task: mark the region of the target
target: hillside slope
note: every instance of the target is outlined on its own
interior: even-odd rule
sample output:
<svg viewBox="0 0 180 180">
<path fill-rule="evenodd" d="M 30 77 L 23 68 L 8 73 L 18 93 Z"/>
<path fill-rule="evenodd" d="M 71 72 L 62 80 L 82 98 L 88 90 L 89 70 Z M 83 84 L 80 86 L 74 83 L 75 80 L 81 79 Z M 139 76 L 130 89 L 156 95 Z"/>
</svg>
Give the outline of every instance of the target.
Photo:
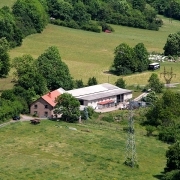
<svg viewBox="0 0 180 180">
<path fill-rule="evenodd" d="M 61 122 L 53 122 L 48 120 L 44 120 L 37 126 L 32 125 L 28 122 L 23 122 L 13 123 L 2 128 L 0 132 L 1 139 L 0 140 L 1 151 L 0 158 L 0 179 L 27 179 L 42 180 L 46 179 L 87 180 L 121 180 L 152 180 L 163 171 L 165 164 L 165 152 L 168 146 L 152 137 L 146 137 L 143 129 L 136 127 L 136 139 L 137 153 L 139 168 L 132 169 L 123 165 L 126 154 L 126 139 L 127 135 L 122 130 L 122 125 L 118 124 L 113 124 L 102 122 L 101 123 L 95 122 L 83 124 L 69 124 Z M 75 128 L 78 130 L 71 130 Z"/>
</svg>

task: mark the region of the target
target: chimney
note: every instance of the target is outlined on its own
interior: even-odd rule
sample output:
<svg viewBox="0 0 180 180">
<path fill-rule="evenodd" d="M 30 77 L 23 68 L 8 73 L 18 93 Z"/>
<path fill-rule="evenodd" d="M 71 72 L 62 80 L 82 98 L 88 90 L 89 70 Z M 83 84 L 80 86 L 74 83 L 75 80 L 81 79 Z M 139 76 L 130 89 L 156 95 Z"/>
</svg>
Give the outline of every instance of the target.
<svg viewBox="0 0 180 180">
<path fill-rule="evenodd" d="M 51 99 L 51 92 L 49 92 L 48 95 Z"/>
</svg>

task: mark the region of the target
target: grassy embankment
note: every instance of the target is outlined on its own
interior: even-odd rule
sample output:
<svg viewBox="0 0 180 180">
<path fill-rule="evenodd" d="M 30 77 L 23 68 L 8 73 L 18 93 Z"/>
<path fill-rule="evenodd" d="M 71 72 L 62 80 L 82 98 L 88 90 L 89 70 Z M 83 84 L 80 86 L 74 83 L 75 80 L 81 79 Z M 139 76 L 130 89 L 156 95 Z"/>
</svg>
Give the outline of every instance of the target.
<svg viewBox="0 0 180 180">
<path fill-rule="evenodd" d="M 0 180 L 9 179 L 13 180 L 17 179 L 50 180 L 50 179 L 67 180 L 119 180 L 153 180 L 162 172 L 166 162 L 165 153 L 167 145 L 157 140 L 153 137 L 145 137 L 146 132 L 136 124 L 136 137 L 137 155 L 139 167 L 138 169 L 134 169 L 124 166 L 126 141 L 127 135 L 122 129 L 123 125 L 119 123 L 112 123 L 110 124 L 106 122 L 99 123 L 73 124 L 69 124 L 62 122 L 56 122 L 44 120 L 36 126 L 29 124 L 29 122 L 23 122 L 13 123 L 0 129 L 0 145 L 1 149 L 0 160 Z M 66 126 L 77 128 L 77 131 L 71 130 Z"/>
</svg>

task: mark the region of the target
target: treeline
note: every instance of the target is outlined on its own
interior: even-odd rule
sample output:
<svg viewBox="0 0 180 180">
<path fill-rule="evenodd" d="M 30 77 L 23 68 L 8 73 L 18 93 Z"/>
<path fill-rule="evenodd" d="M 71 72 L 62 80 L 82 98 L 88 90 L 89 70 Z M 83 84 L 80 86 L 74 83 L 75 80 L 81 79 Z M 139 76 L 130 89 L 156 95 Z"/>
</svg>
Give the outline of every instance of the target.
<svg viewBox="0 0 180 180">
<path fill-rule="evenodd" d="M 10 44 L 10 47 L 13 47 L 21 45 L 22 39 L 28 35 L 35 33 L 40 33 L 45 27 L 48 22 L 59 25 L 96 32 L 100 32 L 104 29 L 102 25 L 103 23 L 107 29 L 112 30 L 106 23 L 129 26 L 133 27 L 146 29 L 157 30 L 162 25 L 162 21 L 156 17 L 157 14 L 155 9 L 149 4 L 143 0 L 110 0 L 55 0 L 17 0 L 11 9 L 8 7 L 4 7 L 0 9 L 0 38 L 5 36 Z"/>
<path fill-rule="evenodd" d="M 175 19 L 180 20 L 180 0 L 146 0 L 151 6 L 155 8 L 155 9 L 158 13 L 159 14 L 163 15 L 167 17 Z"/>
<path fill-rule="evenodd" d="M 149 102 L 151 102 L 152 106 L 146 114 L 146 120 L 142 124 L 146 125 L 147 135 L 150 136 L 154 131 L 158 132 L 158 136 L 159 140 L 172 144 L 167 151 L 166 154 L 167 161 L 166 166 L 164 169 L 164 172 L 161 179 L 164 180 L 172 180 L 179 179 L 180 175 L 180 152 L 179 154 L 180 148 L 180 116 L 180 93 L 174 92 L 170 90 L 166 90 L 162 95 L 160 98 L 153 98 L 149 98 Z"/>
<path fill-rule="evenodd" d="M 48 14 L 53 18 L 51 22 L 57 24 L 75 28 L 89 29 L 91 26 L 94 31 L 98 26 L 90 20 L 92 20 L 114 24 L 127 26 L 145 29 L 158 30 L 162 24 L 162 20 L 157 17 L 157 13 L 155 9 L 149 4 L 144 0 L 133 0 L 129 1 L 123 0 L 78 0 L 80 1 L 74 0 L 47 0 L 49 9 Z M 91 25 L 88 24 L 91 22 Z"/>
</svg>

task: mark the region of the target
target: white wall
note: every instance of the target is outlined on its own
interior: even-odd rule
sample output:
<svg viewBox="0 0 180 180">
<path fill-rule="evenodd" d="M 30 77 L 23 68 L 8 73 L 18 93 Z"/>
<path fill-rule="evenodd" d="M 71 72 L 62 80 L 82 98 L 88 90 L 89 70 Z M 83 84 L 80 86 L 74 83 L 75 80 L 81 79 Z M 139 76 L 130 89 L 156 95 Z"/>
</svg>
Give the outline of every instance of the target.
<svg viewBox="0 0 180 180">
<path fill-rule="evenodd" d="M 127 93 L 129 94 L 124 94 L 124 101 L 128 100 L 132 98 L 132 93 Z"/>
<path fill-rule="evenodd" d="M 88 101 L 84 102 L 86 106 L 90 106 L 94 108 L 95 109 L 99 108 L 98 107 L 98 102 L 100 102 L 108 100 L 113 100 L 116 104 L 116 99 L 117 101 L 116 96 L 110 96 L 112 97 L 108 97 L 95 100 L 92 101 Z"/>
</svg>

